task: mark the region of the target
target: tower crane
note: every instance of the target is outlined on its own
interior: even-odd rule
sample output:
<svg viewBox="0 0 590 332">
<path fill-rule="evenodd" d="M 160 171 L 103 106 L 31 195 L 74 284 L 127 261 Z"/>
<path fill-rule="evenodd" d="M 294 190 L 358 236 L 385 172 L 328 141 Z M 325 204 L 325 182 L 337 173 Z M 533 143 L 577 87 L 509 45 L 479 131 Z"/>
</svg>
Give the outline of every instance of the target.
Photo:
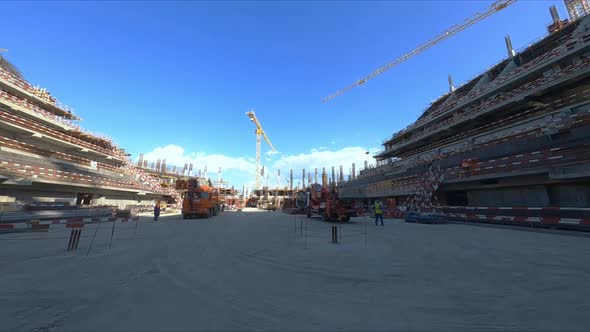
<svg viewBox="0 0 590 332">
<path fill-rule="evenodd" d="M 462 24 L 454 25 L 443 33 L 424 43 L 415 48 L 411 51 L 397 58 L 350 85 L 326 97 L 322 100 L 324 103 L 352 89 L 365 83 L 369 80 L 416 55 L 421 53 L 433 46 L 482 20 L 491 15 L 503 9 L 516 2 L 518 0 L 496 0 L 486 11 L 479 13 L 479 12 L 466 19 Z"/>
<path fill-rule="evenodd" d="M 255 124 L 256 128 L 255 132 L 256 136 L 256 174 L 255 189 L 260 189 L 260 168 L 261 136 L 263 137 L 271 149 L 271 151 L 276 151 L 276 150 L 270 141 L 263 129 L 254 112 L 255 111 L 250 111 L 246 113 L 246 114 L 253 123 Z"/>
</svg>

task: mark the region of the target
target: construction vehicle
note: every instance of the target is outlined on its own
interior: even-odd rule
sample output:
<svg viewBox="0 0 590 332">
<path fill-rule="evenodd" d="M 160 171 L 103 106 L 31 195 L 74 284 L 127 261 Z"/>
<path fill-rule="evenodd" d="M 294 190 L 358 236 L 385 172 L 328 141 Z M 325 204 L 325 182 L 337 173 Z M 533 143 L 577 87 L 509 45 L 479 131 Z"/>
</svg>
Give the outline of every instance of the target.
<svg viewBox="0 0 590 332">
<path fill-rule="evenodd" d="M 176 180 L 176 189 L 181 192 L 182 202 L 182 208 L 181 212 L 184 219 L 199 217 L 204 217 L 206 218 L 218 215 L 221 209 L 221 202 L 218 191 L 213 187 L 210 180 L 205 178 L 194 178 L 196 179 L 182 180 Z"/>
<path fill-rule="evenodd" d="M 317 183 L 310 185 L 307 194 L 307 204 L 306 213 L 308 218 L 310 218 L 314 215 L 320 215 L 324 221 L 338 221 L 339 219 L 344 222 L 348 222 L 350 218 L 356 216 L 356 211 L 352 202 L 339 199 L 335 189 L 331 189 L 327 186 L 323 186 Z"/>
<path fill-rule="evenodd" d="M 259 204 L 259 208 L 268 211 L 276 211 L 277 207 L 277 206 L 274 201 L 264 201 Z"/>
<path fill-rule="evenodd" d="M 290 198 L 286 198 L 283 207 L 282 212 L 290 214 L 301 214 L 303 215 L 307 213 L 307 193 L 302 191 L 298 191 L 294 196 Z"/>
</svg>

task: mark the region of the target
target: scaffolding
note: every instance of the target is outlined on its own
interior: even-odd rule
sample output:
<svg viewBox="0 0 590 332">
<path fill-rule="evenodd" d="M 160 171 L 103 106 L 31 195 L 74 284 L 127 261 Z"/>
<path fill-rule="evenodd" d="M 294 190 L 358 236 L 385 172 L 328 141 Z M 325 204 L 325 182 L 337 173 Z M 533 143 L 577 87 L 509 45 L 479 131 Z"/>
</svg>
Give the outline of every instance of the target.
<svg viewBox="0 0 590 332">
<path fill-rule="evenodd" d="M 1 68 L 7 71 L 14 76 L 22 80 L 24 79 L 19 69 L 11 63 L 4 57 L 0 54 L 0 68 Z"/>
<path fill-rule="evenodd" d="M 404 205 L 406 207 L 406 211 L 421 212 L 439 212 L 436 210 L 440 207 L 435 193 L 443 180 L 443 173 L 440 167 L 431 165 L 426 173 L 422 177 L 417 185 L 414 193 L 408 197 Z"/>
<path fill-rule="evenodd" d="M 564 0 L 565 5 L 568 11 L 569 15 L 572 20 L 577 20 L 589 14 L 590 12 L 590 5 L 588 0 Z"/>
</svg>

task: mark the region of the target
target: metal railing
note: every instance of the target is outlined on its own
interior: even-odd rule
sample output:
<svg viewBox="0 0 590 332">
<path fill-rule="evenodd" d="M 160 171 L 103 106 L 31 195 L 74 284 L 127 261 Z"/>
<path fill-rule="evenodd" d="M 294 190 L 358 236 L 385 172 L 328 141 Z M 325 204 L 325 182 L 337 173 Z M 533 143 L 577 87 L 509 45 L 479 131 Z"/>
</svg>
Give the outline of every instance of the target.
<svg viewBox="0 0 590 332">
<path fill-rule="evenodd" d="M 94 207 L 86 208 L 76 206 L 62 209 L 27 210 L 13 211 L 0 211 L 0 223 L 11 223 L 26 222 L 32 220 L 53 220 L 77 218 L 91 218 L 111 216 L 115 208 L 113 207 Z"/>
</svg>

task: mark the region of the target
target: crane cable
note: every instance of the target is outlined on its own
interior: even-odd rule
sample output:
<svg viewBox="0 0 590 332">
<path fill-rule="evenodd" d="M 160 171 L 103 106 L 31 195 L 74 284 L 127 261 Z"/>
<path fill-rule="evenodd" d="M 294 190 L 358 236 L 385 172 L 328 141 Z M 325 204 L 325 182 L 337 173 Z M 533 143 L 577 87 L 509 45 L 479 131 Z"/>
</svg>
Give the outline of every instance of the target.
<svg viewBox="0 0 590 332">
<path fill-rule="evenodd" d="M 439 35 L 423 44 L 422 44 L 411 51 L 401 56 L 381 67 L 350 85 L 324 98 L 322 101 L 324 103 L 356 87 L 365 83 L 369 80 L 416 55 L 421 53 L 440 42 L 452 36 L 478 22 L 518 1 L 516 0 L 497 0 L 483 13 L 477 13 L 466 19 L 463 24 L 453 26 L 444 33 Z"/>
</svg>

